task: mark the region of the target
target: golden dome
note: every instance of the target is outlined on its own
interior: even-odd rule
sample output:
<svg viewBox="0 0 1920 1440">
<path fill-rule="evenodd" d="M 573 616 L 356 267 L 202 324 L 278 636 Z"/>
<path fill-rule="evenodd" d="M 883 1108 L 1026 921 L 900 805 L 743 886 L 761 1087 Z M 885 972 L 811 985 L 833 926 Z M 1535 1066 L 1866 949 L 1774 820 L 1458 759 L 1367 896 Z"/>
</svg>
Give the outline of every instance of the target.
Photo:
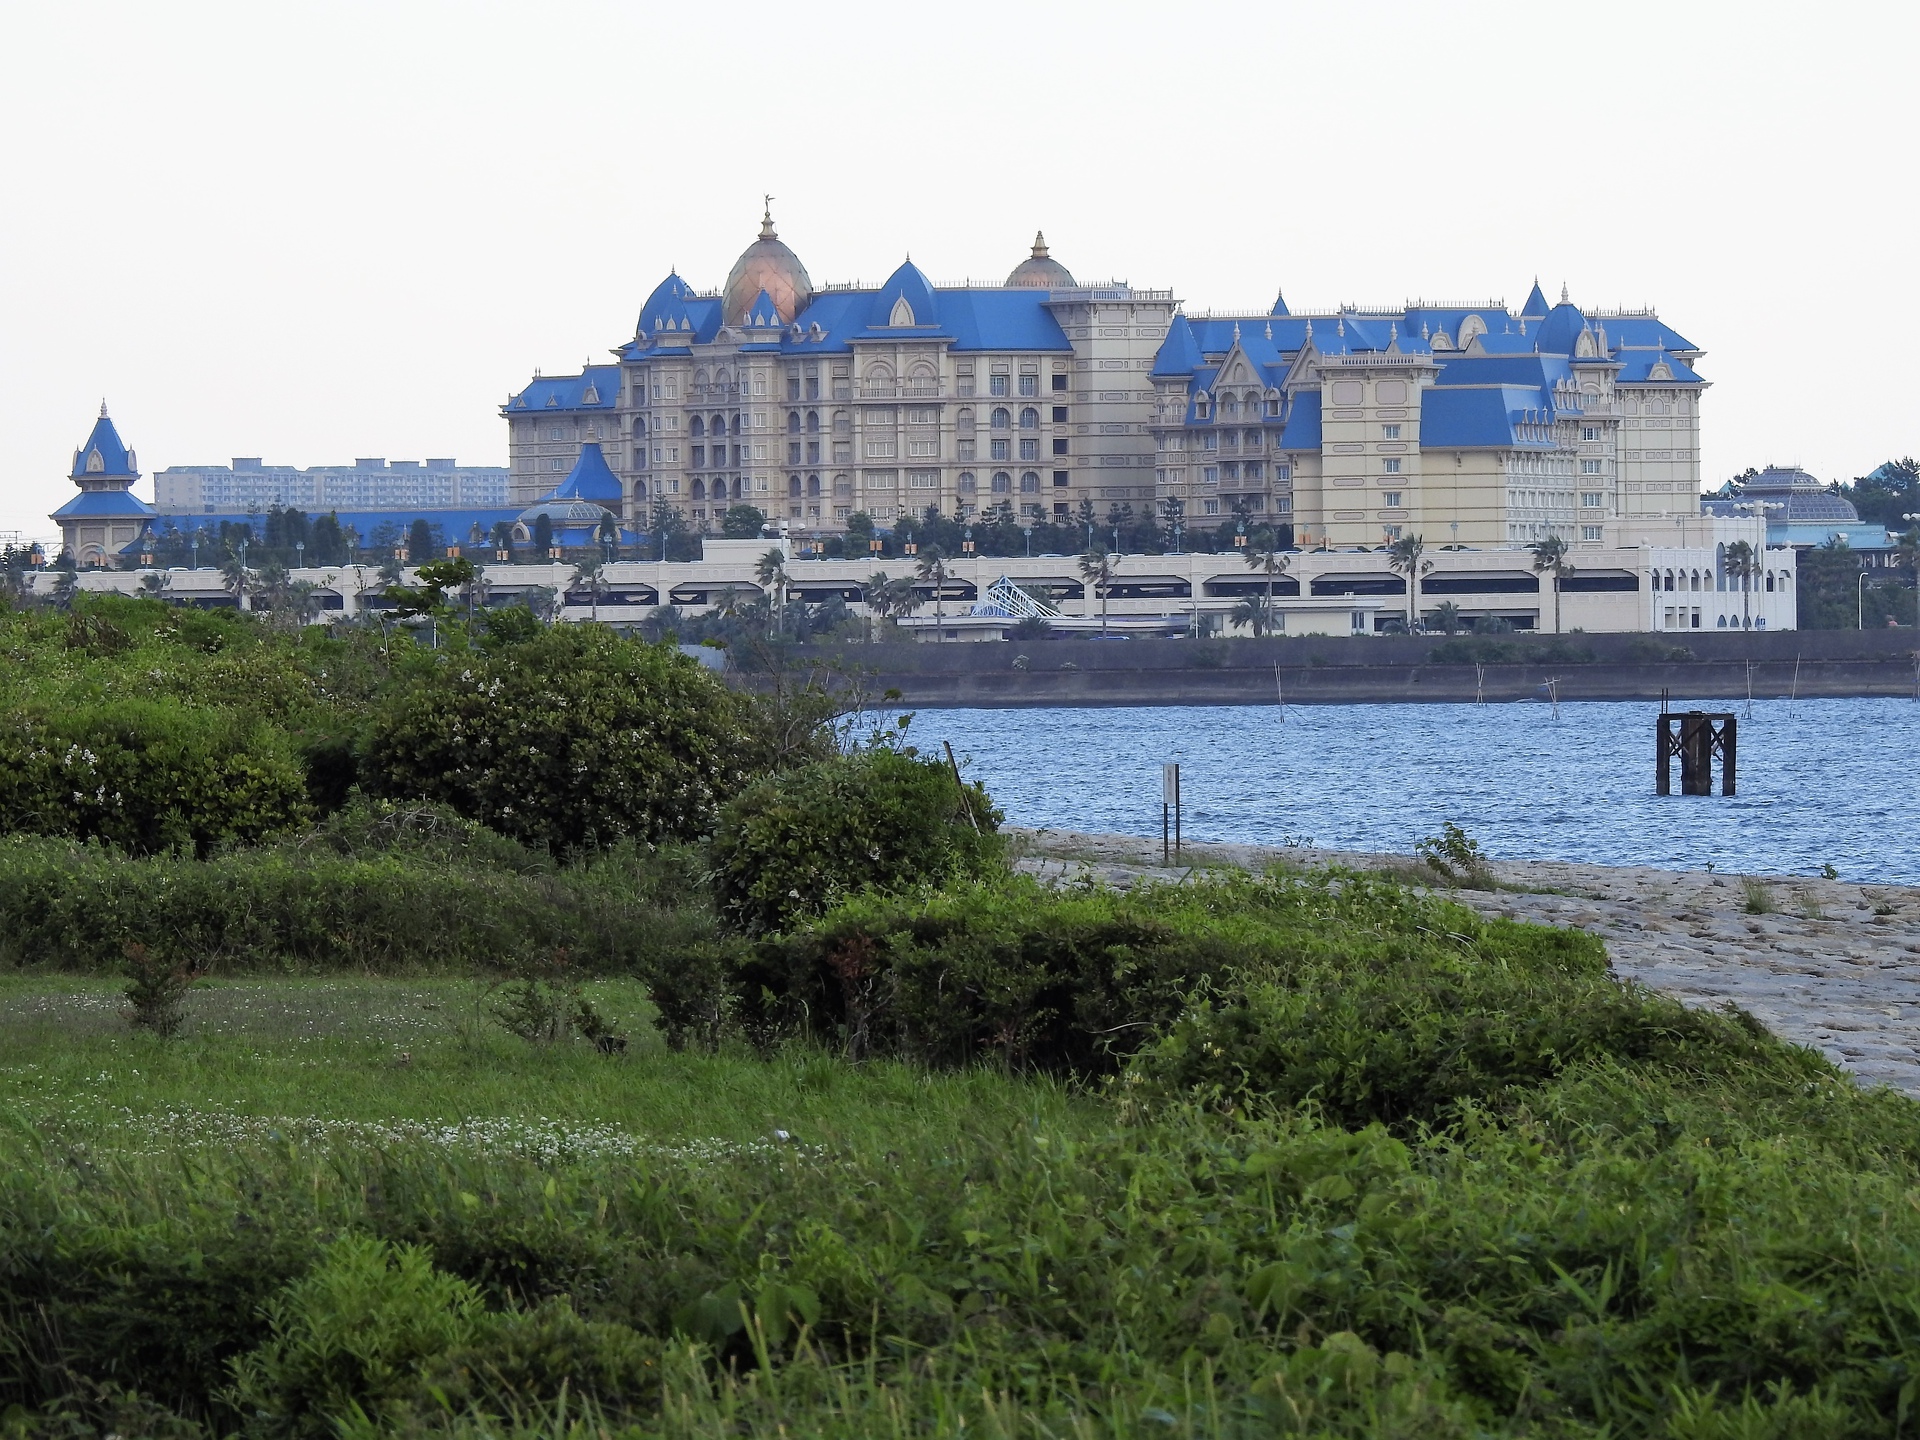
<svg viewBox="0 0 1920 1440">
<path fill-rule="evenodd" d="M 1037 232 L 1030 257 L 1016 266 L 1007 279 L 1006 286 L 1010 288 L 1073 288 L 1075 282 L 1069 271 L 1059 262 L 1050 258 L 1043 233 Z"/>
<path fill-rule="evenodd" d="M 804 266 L 791 249 L 779 240 L 768 210 L 764 214 L 759 237 L 740 256 L 729 275 L 724 289 L 723 324 L 740 325 L 762 288 L 766 291 L 783 323 L 791 323 L 812 299 L 813 288 Z"/>
</svg>

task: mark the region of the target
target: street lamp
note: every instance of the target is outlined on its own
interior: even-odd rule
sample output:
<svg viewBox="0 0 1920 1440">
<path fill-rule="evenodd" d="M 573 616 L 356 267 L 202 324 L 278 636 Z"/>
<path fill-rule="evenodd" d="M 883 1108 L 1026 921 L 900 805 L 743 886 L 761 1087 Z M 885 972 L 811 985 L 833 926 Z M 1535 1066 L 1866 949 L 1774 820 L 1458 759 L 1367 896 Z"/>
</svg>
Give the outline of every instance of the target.
<svg viewBox="0 0 1920 1440">
<path fill-rule="evenodd" d="M 1021 526 L 1025 540 L 1025 553 L 1027 558 L 1031 558 L 1031 550 L 1032 524 L 1030 520 L 1028 523 Z"/>
<path fill-rule="evenodd" d="M 296 569 L 304 568 L 304 555 L 305 543 L 302 539 L 295 542 L 296 554 Z"/>
<path fill-rule="evenodd" d="M 1242 518 L 1236 522 L 1236 530 L 1233 544 L 1236 549 L 1244 549 L 1247 544 L 1247 540 L 1245 520 Z"/>
<path fill-rule="evenodd" d="M 968 525 L 963 531 L 962 553 L 967 556 L 975 555 L 975 546 L 972 527 Z"/>
<path fill-rule="evenodd" d="M 1864 629 L 1863 616 L 1864 592 L 1864 586 L 1871 575 L 1864 567 L 1859 574 L 1857 584 L 1857 622 L 1856 627 L 1859 631 Z"/>
</svg>

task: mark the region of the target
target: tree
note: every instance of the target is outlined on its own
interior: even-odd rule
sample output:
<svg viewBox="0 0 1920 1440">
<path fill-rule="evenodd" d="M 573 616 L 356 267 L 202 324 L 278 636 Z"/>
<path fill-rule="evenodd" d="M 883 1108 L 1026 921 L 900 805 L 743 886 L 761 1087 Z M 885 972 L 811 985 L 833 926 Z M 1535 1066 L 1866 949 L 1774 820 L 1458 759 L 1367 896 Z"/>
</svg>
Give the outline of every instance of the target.
<svg viewBox="0 0 1920 1440">
<path fill-rule="evenodd" d="M 1456 635 L 1462 627 L 1463 617 L 1457 604 L 1451 600 L 1441 602 L 1437 605 L 1433 615 L 1434 622 L 1449 637 Z"/>
<path fill-rule="evenodd" d="M 723 538 L 748 539 L 759 538 L 768 522 L 765 513 L 751 504 L 735 504 L 726 511 L 721 526 Z"/>
<path fill-rule="evenodd" d="M 1914 587 L 1916 599 L 1916 627 L 1920 627 L 1920 525 L 1913 525 L 1900 535 L 1898 549 L 1902 562 L 1914 574 Z"/>
<path fill-rule="evenodd" d="M 755 571 L 756 578 L 767 593 L 774 629 L 783 628 L 786 593 L 789 577 L 784 567 L 786 553 L 777 546 L 765 552 L 756 563 Z"/>
<path fill-rule="evenodd" d="M 244 548 L 239 554 L 231 553 L 221 567 L 223 588 L 234 597 L 238 609 L 244 610 L 248 608 L 247 597 L 254 587 L 255 577 L 244 563 Z"/>
<path fill-rule="evenodd" d="M 1536 573 L 1550 575 L 1554 601 L 1554 634 L 1560 632 L 1560 581 L 1576 569 L 1568 560 L 1568 547 L 1564 539 L 1557 535 L 1550 535 L 1545 539 L 1535 542 L 1528 547 L 1532 557 L 1532 567 Z"/>
<path fill-rule="evenodd" d="M 1080 575 L 1093 586 L 1101 605 L 1102 635 L 1107 635 L 1108 617 L 1107 601 L 1116 569 L 1115 559 L 1104 547 L 1096 546 L 1079 557 L 1078 566 Z M 1089 515 L 1091 511 L 1090 502 L 1082 501 Z"/>
<path fill-rule="evenodd" d="M 436 548 L 430 523 L 423 518 L 417 518 L 412 521 L 407 533 L 406 546 L 409 560 L 416 565 L 432 559 Z"/>
<path fill-rule="evenodd" d="M 1727 579 L 1739 581 L 1743 599 L 1743 629 L 1751 629 L 1750 603 L 1753 580 L 1761 573 L 1761 562 L 1750 541 L 1740 540 L 1726 547 L 1724 566 Z"/>
<path fill-rule="evenodd" d="M 1421 577 L 1433 568 L 1434 562 L 1422 560 L 1425 546 L 1423 536 L 1413 535 L 1394 539 L 1387 547 L 1388 565 L 1392 571 L 1407 575 L 1409 587 L 1408 632 L 1412 632 L 1420 622 L 1419 599 L 1419 584 Z"/>
<path fill-rule="evenodd" d="M 1241 598 L 1229 614 L 1229 620 L 1236 628 L 1243 627 L 1251 628 L 1255 638 L 1263 637 L 1272 627 L 1273 614 L 1272 601 L 1261 595 L 1249 595 Z"/>
<path fill-rule="evenodd" d="M 945 555 L 939 546 L 933 545 L 925 548 L 919 555 L 917 567 L 919 578 L 932 583 L 936 607 L 936 642 L 944 638 L 944 588 L 948 578 Z"/>
<path fill-rule="evenodd" d="M 1277 577 L 1286 571 L 1291 559 L 1268 543 L 1257 546 L 1250 546 L 1245 553 L 1245 561 L 1249 568 L 1262 572 L 1266 580 L 1265 605 L 1261 620 L 1266 629 L 1274 628 L 1276 613 L 1274 589 Z M 1256 629 L 1256 637 L 1262 632 Z"/>
<path fill-rule="evenodd" d="M 553 545 L 553 530 L 551 517 L 545 513 L 541 513 L 535 518 L 532 543 L 539 559 L 549 558 Z"/>
<path fill-rule="evenodd" d="M 610 582 L 605 574 L 605 562 L 595 557 L 582 562 L 576 567 L 569 583 L 569 588 L 583 588 L 589 593 L 592 619 L 598 621 L 598 606 L 601 600 L 611 590 Z"/>
<path fill-rule="evenodd" d="M 160 599 L 171 585 L 171 575 L 165 572 L 151 572 L 142 577 L 140 583 L 140 593 L 150 598 Z"/>
<path fill-rule="evenodd" d="M 504 552 L 507 564 L 514 561 L 513 549 L 513 527 L 509 521 L 495 522 L 491 532 L 491 542 L 497 553 Z"/>
<path fill-rule="evenodd" d="M 1891 529 L 1908 513 L 1920 511 L 1920 463 L 1910 457 L 1900 460 L 1888 460 L 1868 475 L 1857 479 L 1851 485 L 1835 486 L 1838 493 L 1853 504 L 1862 521 L 1881 524 Z"/>
</svg>

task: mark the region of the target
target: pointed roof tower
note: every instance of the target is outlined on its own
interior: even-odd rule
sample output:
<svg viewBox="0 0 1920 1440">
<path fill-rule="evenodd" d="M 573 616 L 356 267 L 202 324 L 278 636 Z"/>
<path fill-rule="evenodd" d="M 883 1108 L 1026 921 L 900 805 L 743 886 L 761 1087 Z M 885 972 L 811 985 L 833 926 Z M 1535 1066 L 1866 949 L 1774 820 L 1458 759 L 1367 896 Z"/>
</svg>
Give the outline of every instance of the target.
<svg viewBox="0 0 1920 1440">
<path fill-rule="evenodd" d="M 1161 377 L 1187 376 L 1202 368 L 1203 361 L 1201 352 L 1190 323 L 1184 313 L 1176 313 L 1156 357 L 1151 375 Z"/>
<path fill-rule="evenodd" d="M 85 484 L 97 480 L 125 481 L 116 488 L 124 489 L 140 477 L 133 452 L 124 445 L 109 417 L 107 405 L 103 399 L 96 423 L 84 445 L 75 451 L 71 479 L 90 488 L 115 488 L 112 484 Z"/>
<path fill-rule="evenodd" d="M 1290 312 L 1284 299 L 1284 293 L 1281 291 L 1276 293 L 1276 299 L 1272 308 L 1269 313 L 1274 316 L 1289 317 Z"/>
<path fill-rule="evenodd" d="M 1549 313 L 1549 306 L 1536 277 L 1529 295 L 1520 313 L 1522 318 L 1544 319 Z"/>
<path fill-rule="evenodd" d="M 939 324 L 937 300 L 930 281 L 909 258 L 889 276 L 876 295 L 869 323 L 874 328 L 901 326 L 929 327 Z"/>
<path fill-rule="evenodd" d="M 129 492 L 132 485 L 140 477 L 134 452 L 125 446 L 112 423 L 103 400 L 97 421 L 84 444 L 75 451 L 70 478 L 80 492 L 50 516 L 61 528 L 65 547 L 81 565 L 103 565 L 150 526 L 156 511 Z M 94 539 L 81 544 L 78 526 L 83 522 L 99 529 Z"/>
</svg>

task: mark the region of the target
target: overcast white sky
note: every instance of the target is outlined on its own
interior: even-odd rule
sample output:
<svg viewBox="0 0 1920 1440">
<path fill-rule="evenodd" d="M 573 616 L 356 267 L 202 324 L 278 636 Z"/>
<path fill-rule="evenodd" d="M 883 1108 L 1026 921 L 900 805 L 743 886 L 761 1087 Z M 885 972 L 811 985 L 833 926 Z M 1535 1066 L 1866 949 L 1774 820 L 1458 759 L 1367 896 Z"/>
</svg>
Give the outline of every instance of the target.
<svg viewBox="0 0 1920 1440">
<path fill-rule="evenodd" d="M 145 471 L 248 454 L 300 466 L 374 455 L 505 463 L 500 401 L 534 371 L 572 371 L 630 335 L 640 302 L 672 264 L 698 287 L 716 286 L 756 230 L 762 191 L 815 280 L 882 279 L 907 252 L 937 281 L 1003 276 L 1040 228 L 1076 276 L 1172 287 L 1191 309 L 1266 306 L 1280 286 L 1294 307 L 1500 297 L 1517 309 L 1533 277 L 1587 305 L 1648 304 L 1707 352 L 1706 479 L 1781 460 L 1841 479 L 1920 448 L 1920 352 L 1904 329 L 1919 308 L 1913 4 L 1092 4 L 594 3 L 0 3 L 0 383 L 11 398 L 0 436 L 0 529 L 48 536 L 72 457 L 104 396 Z"/>
</svg>

